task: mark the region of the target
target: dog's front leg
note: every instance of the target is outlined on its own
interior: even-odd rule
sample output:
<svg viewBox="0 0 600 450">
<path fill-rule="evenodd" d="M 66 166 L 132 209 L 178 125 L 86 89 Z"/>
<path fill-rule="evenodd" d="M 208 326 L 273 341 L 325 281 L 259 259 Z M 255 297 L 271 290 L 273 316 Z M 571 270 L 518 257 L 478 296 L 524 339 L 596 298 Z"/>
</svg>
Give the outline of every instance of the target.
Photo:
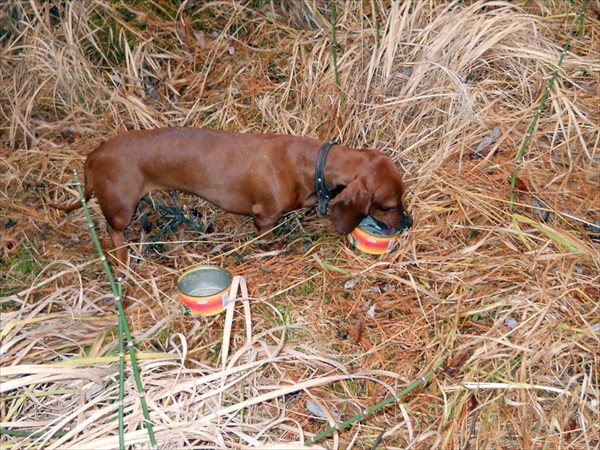
<svg viewBox="0 0 600 450">
<path fill-rule="evenodd" d="M 282 215 L 281 213 L 276 213 L 269 215 L 253 215 L 256 229 L 259 236 L 263 236 L 260 239 L 264 242 L 263 246 L 267 251 L 280 249 L 284 246 L 284 242 L 275 240 L 273 229 L 277 224 Z"/>
</svg>

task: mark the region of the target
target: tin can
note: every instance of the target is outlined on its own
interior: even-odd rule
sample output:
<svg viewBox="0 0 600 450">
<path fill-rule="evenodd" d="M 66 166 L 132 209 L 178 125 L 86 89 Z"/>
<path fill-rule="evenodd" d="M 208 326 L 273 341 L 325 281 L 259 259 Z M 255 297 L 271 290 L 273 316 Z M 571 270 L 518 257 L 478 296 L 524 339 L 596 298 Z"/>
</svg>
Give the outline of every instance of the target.
<svg viewBox="0 0 600 450">
<path fill-rule="evenodd" d="M 379 255 L 390 252 L 394 248 L 398 235 L 403 231 L 392 228 L 386 228 L 368 216 L 359 223 L 358 227 L 354 229 L 348 237 L 350 243 L 352 247 L 368 254 Z"/>
<path fill-rule="evenodd" d="M 220 267 L 206 266 L 198 266 L 186 272 L 180 276 L 177 284 L 178 288 L 180 301 L 192 315 L 209 316 L 218 314 L 226 309 L 229 299 L 229 292 L 232 281 L 232 275 L 226 270 Z"/>
</svg>

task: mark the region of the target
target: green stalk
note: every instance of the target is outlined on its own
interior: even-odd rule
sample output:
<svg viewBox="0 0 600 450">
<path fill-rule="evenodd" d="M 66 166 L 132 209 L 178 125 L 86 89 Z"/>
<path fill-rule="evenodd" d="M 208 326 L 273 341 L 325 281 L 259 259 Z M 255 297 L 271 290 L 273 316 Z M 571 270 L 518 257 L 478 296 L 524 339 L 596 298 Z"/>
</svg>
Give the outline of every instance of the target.
<svg viewBox="0 0 600 450">
<path fill-rule="evenodd" d="M 124 436 L 124 376 L 125 378 L 124 369 L 124 348 L 123 325 L 122 315 L 119 315 L 118 323 L 119 343 L 119 403 L 118 416 L 119 438 L 119 449 L 125 449 Z M 119 298 L 122 298 L 123 292 L 123 283 L 122 278 L 118 278 L 118 294 Z"/>
<path fill-rule="evenodd" d="M 329 428 L 309 439 L 304 442 L 305 446 L 311 445 L 328 436 L 337 431 L 340 431 L 348 427 L 354 423 L 361 420 L 393 403 L 398 402 L 400 398 L 409 393 L 428 381 L 433 374 L 444 362 L 448 356 L 448 351 L 434 363 L 431 369 L 420 378 L 416 380 L 403 390 L 397 393 L 395 397 L 390 397 L 383 401 L 371 407 L 349 419 L 335 426 Z"/>
<path fill-rule="evenodd" d="M 526 149 L 543 110 L 552 88 L 558 76 L 559 70 L 562 64 L 564 58 L 570 46 L 573 37 L 579 24 L 580 34 L 583 29 L 585 11 L 587 7 L 587 0 L 583 0 L 582 6 L 578 16 L 571 28 L 568 39 L 563 48 L 563 50 L 558 61 L 557 66 L 550 79 L 537 111 L 528 129 L 520 147 L 517 155 L 515 159 L 515 167 L 512 174 L 511 181 L 511 190 L 509 206 L 510 211 L 514 211 L 515 192 L 514 194 L 518 172 Z"/>
<path fill-rule="evenodd" d="M 378 50 L 380 47 L 380 34 L 381 32 L 379 18 L 379 7 L 378 0 L 373 0 L 374 2 L 375 17 L 376 31 L 376 46 Z"/>
<path fill-rule="evenodd" d="M 22 430 L 15 430 L 4 428 L 0 428 L 0 435 L 5 435 L 9 436 L 22 437 L 36 439 L 43 438 L 46 434 L 42 432 L 33 432 Z M 58 431 L 52 434 L 53 437 L 62 437 L 68 434 L 70 431 Z"/>
<path fill-rule="evenodd" d="M 122 298 L 100 244 L 82 188 L 75 170 L 75 185 L 78 191 L 94 244 L 99 255 L 102 263 L 114 296 L 120 319 L 120 323 L 127 340 L 127 345 L 131 362 L 132 369 L 145 421 L 145 427 L 148 433 L 153 450 L 158 448 L 157 442 L 153 430 L 153 426 L 150 421 L 149 412 L 146 400 L 135 353 L 134 345 L 122 304 Z"/>
<path fill-rule="evenodd" d="M 587 0 L 584 0 L 584 2 L 582 6 L 583 14 L 580 11 L 579 20 L 579 30 L 578 34 L 580 38 L 583 37 L 584 33 L 584 24 L 585 10 L 587 6 Z"/>
<path fill-rule="evenodd" d="M 336 31 L 337 14 L 335 1 L 332 1 L 331 5 L 332 23 L 333 56 L 333 60 L 335 77 L 335 82 L 342 102 L 345 102 L 345 97 L 340 86 L 339 74 L 338 70 L 337 57 L 338 46 L 337 39 L 337 29 Z"/>
</svg>

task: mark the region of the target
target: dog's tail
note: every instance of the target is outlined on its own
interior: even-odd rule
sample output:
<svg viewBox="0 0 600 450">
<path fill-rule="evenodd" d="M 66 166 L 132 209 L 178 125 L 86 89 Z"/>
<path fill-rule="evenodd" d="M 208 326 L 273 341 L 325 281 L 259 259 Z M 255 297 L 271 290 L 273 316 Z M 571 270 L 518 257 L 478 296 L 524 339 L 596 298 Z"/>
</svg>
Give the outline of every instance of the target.
<svg viewBox="0 0 600 450">
<path fill-rule="evenodd" d="M 84 198 L 87 203 L 92 196 L 93 190 L 88 172 L 88 166 L 87 161 L 84 170 Z M 62 205 L 54 203 L 50 203 L 50 206 L 54 208 L 68 213 L 79 208 L 83 206 L 81 199 L 68 205 Z"/>
</svg>

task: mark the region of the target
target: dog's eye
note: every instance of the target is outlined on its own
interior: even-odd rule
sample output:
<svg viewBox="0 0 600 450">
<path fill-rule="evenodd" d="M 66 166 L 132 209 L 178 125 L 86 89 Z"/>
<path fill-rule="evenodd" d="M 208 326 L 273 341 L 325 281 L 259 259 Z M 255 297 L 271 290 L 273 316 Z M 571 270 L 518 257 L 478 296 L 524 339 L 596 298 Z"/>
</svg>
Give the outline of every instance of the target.
<svg viewBox="0 0 600 450">
<path fill-rule="evenodd" d="M 394 210 L 398 208 L 398 206 L 388 207 L 390 206 L 382 206 L 380 209 L 381 211 L 386 212 Z"/>
</svg>

